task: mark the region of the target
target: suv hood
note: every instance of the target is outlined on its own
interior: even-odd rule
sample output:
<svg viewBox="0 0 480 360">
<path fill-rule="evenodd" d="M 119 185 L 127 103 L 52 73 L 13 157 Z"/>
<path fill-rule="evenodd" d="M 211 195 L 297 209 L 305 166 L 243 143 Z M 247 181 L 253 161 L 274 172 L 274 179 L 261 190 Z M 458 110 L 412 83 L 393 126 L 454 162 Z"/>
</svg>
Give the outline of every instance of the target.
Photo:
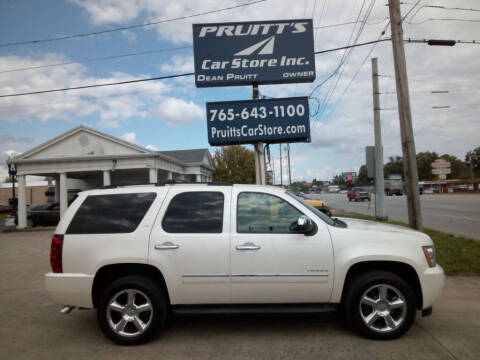
<svg viewBox="0 0 480 360">
<path fill-rule="evenodd" d="M 387 224 L 379 222 L 358 219 L 348 218 L 343 218 L 338 218 L 346 223 L 348 228 L 354 230 L 363 230 L 377 232 L 392 233 L 403 234 L 411 236 L 419 236 L 417 235 L 428 236 L 421 232 L 403 226 Z"/>
</svg>

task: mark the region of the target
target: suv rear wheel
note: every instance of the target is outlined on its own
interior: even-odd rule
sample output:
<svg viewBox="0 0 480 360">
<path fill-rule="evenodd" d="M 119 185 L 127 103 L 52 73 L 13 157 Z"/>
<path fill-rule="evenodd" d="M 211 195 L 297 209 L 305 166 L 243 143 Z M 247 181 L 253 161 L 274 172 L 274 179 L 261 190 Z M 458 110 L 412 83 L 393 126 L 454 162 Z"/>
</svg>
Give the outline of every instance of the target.
<svg viewBox="0 0 480 360">
<path fill-rule="evenodd" d="M 350 282 L 350 287 L 347 291 L 345 302 L 345 308 L 346 316 L 350 323 L 360 331 L 364 336 L 374 339 L 380 339 L 384 340 L 397 338 L 405 333 L 411 326 L 415 318 L 416 312 L 416 298 L 411 288 L 404 280 L 392 273 L 379 270 L 375 270 L 362 273 Z"/>
<path fill-rule="evenodd" d="M 129 345 L 135 345 L 143 343 L 148 340 L 165 321 L 167 306 L 165 296 L 156 284 L 149 278 L 137 276 L 126 276 L 115 281 L 107 287 L 101 296 L 97 310 L 97 317 L 102 331 L 112 340 L 118 344 Z"/>
</svg>

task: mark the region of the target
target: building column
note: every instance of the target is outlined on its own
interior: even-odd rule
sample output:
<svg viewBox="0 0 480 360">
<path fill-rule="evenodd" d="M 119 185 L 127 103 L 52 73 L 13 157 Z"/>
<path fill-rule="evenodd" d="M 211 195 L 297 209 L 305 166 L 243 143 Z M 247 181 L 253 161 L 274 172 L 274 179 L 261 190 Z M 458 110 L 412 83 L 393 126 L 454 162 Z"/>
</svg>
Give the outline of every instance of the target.
<svg viewBox="0 0 480 360">
<path fill-rule="evenodd" d="M 54 198 L 54 202 L 59 202 L 60 186 L 60 180 L 58 175 L 55 175 L 55 189 Z"/>
<path fill-rule="evenodd" d="M 110 170 L 104 170 L 103 173 L 103 186 L 110 186 L 111 184 L 111 177 Z"/>
<path fill-rule="evenodd" d="M 27 225 L 27 221 L 26 186 L 26 176 L 24 175 L 19 175 L 17 176 L 18 186 L 18 223 L 17 228 L 20 229 L 25 228 Z"/>
<path fill-rule="evenodd" d="M 173 178 L 173 172 L 169 171 L 167 173 L 167 180 L 172 180 Z"/>
<path fill-rule="evenodd" d="M 60 193 L 59 191 L 60 197 L 59 201 L 60 203 L 60 215 L 62 218 L 67 209 L 68 205 L 68 198 L 67 181 L 67 177 L 66 173 L 60 173 Z"/>
<path fill-rule="evenodd" d="M 200 174 L 196 174 L 196 182 L 200 183 L 201 181 L 202 183 L 202 176 Z"/>
<path fill-rule="evenodd" d="M 152 183 L 156 183 L 158 182 L 157 178 L 157 169 L 155 168 L 150 168 L 149 171 L 149 182 Z"/>
</svg>

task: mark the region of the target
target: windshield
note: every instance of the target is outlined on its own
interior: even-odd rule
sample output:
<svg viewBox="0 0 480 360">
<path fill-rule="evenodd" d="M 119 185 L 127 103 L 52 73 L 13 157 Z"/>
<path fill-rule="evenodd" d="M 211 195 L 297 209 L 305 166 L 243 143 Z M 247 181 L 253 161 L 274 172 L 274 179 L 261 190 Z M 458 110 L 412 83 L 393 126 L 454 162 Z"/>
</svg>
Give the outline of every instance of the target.
<svg viewBox="0 0 480 360">
<path fill-rule="evenodd" d="M 335 221 L 327 215 L 313 206 L 308 203 L 302 198 L 297 196 L 291 192 L 290 191 L 286 191 L 286 195 L 287 194 L 299 202 L 306 207 L 321 219 L 328 224 L 333 226 L 335 225 Z"/>
</svg>

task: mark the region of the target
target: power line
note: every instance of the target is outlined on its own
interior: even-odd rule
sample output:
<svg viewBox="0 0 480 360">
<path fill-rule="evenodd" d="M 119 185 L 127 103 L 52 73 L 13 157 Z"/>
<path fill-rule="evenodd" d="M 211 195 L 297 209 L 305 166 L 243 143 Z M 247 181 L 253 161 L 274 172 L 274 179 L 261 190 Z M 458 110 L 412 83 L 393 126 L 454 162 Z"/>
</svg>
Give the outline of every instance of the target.
<svg viewBox="0 0 480 360">
<path fill-rule="evenodd" d="M 335 24 L 326 25 L 314 27 L 314 29 L 320 29 L 336 27 L 348 25 L 353 24 L 361 23 L 365 23 L 368 25 L 377 25 L 387 20 L 388 20 L 388 18 L 384 18 L 380 20 L 379 20 L 376 22 L 364 22 L 363 20 L 359 21 L 353 21 Z"/>
<path fill-rule="evenodd" d="M 420 9 L 427 8 L 431 8 L 445 10 L 452 10 L 463 11 L 480 12 L 480 9 L 469 8 L 455 7 L 450 7 L 438 5 L 434 5 L 426 4 L 421 6 L 420 5 Z M 411 5 L 412 5 L 412 3 L 402 2 L 402 4 Z"/>
<path fill-rule="evenodd" d="M 390 38 L 387 38 L 383 39 L 379 39 L 371 41 L 360 43 L 355 44 L 331 49 L 319 51 L 314 52 L 314 54 L 322 54 L 339 50 L 348 49 L 363 46 L 372 44 L 380 42 L 388 41 L 392 40 Z"/>
<path fill-rule="evenodd" d="M 39 94 L 56 92 L 63 91 L 85 89 L 90 88 L 111 86 L 118 85 L 134 83 L 151 81 L 158 80 L 162 80 L 180 77 L 191 76 L 196 73 L 190 72 L 192 73 L 177 74 L 173 75 L 169 75 L 157 77 L 138 79 L 129 80 L 117 82 L 99 84 L 79 86 L 75 87 L 63 88 L 37 91 L 21 93 L 12 94 L 4 95 L 0 95 L 0 98 L 14 97 L 19 96 Z"/>
<path fill-rule="evenodd" d="M 85 89 L 90 88 L 110 86 L 134 83 L 168 79 L 195 75 L 194 71 L 189 73 L 177 74 L 139 79 L 135 79 L 123 81 L 109 83 L 86 85 L 73 87 L 54 89 L 11 94 L 0 95 L 0 98 L 39 94 L 63 91 Z M 390 38 L 380 39 L 367 42 L 350 45 L 338 48 L 323 50 L 315 52 L 315 54 L 321 54 L 331 52 L 333 51 L 346 49 L 373 44 L 374 45 L 362 63 L 359 69 L 358 69 L 349 85 L 355 78 L 368 57 L 370 55 L 377 43 L 391 40 Z M 405 39 L 404 41 L 411 43 L 428 43 L 428 40 L 422 39 Z M 456 41 L 467 44 L 480 44 L 480 42 L 475 40 L 470 41 L 462 40 Z M 322 81 L 322 85 L 324 83 L 335 74 L 335 70 L 326 80 Z M 384 75 L 380 76 L 389 77 Z M 308 96 L 311 97 L 312 93 Z"/>
<path fill-rule="evenodd" d="M 63 66 L 80 63 L 84 63 L 100 61 L 121 58 L 137 56 L 152 54 L 157 53 L 188 49 L 192 48 L 192 46 L 185 46 L 181 47 L 167 48 L 162 49 L 152 50 L 140 52 L 121 54 L 102 57 L 77 60 L 74 60 L 61 63 L 57 63 L 28 67 L 11 69 L 2 71 L 0 71 L 0 74 L 5 73 L 17 72 L 22 71 L 39 69 L 52 67 Z"/>
<path fill-rule="evenodd" d="M 430 21 L 448 21 L 467 22 L 480 22 L 480 19 L 467 19 L 449 18 L 428 18 L 418 22 L 414 22 L 407 20 L 404 21 L 411 25 L 418 25 L 423 24 Z"/>
<path fill-rule="evenodd" d="M 86 37 L 96 35 L 128 30 L 171 22 L 175 21 L 182 20 L 225 11 L 248 6 L 268 1 L 270 0 L 258 0 L 251 2 L 237 5 L 215 10 L 198 13 L 174 18 L 139 24 L 132 25 L 92 32 L 67 35 L 51 38 L 35 40 L 30 40 L 6 43 L 0 44 L 0 47 L 16 46 L 19 45 L 36 44 L 76 38 Z"/>
</svg>

